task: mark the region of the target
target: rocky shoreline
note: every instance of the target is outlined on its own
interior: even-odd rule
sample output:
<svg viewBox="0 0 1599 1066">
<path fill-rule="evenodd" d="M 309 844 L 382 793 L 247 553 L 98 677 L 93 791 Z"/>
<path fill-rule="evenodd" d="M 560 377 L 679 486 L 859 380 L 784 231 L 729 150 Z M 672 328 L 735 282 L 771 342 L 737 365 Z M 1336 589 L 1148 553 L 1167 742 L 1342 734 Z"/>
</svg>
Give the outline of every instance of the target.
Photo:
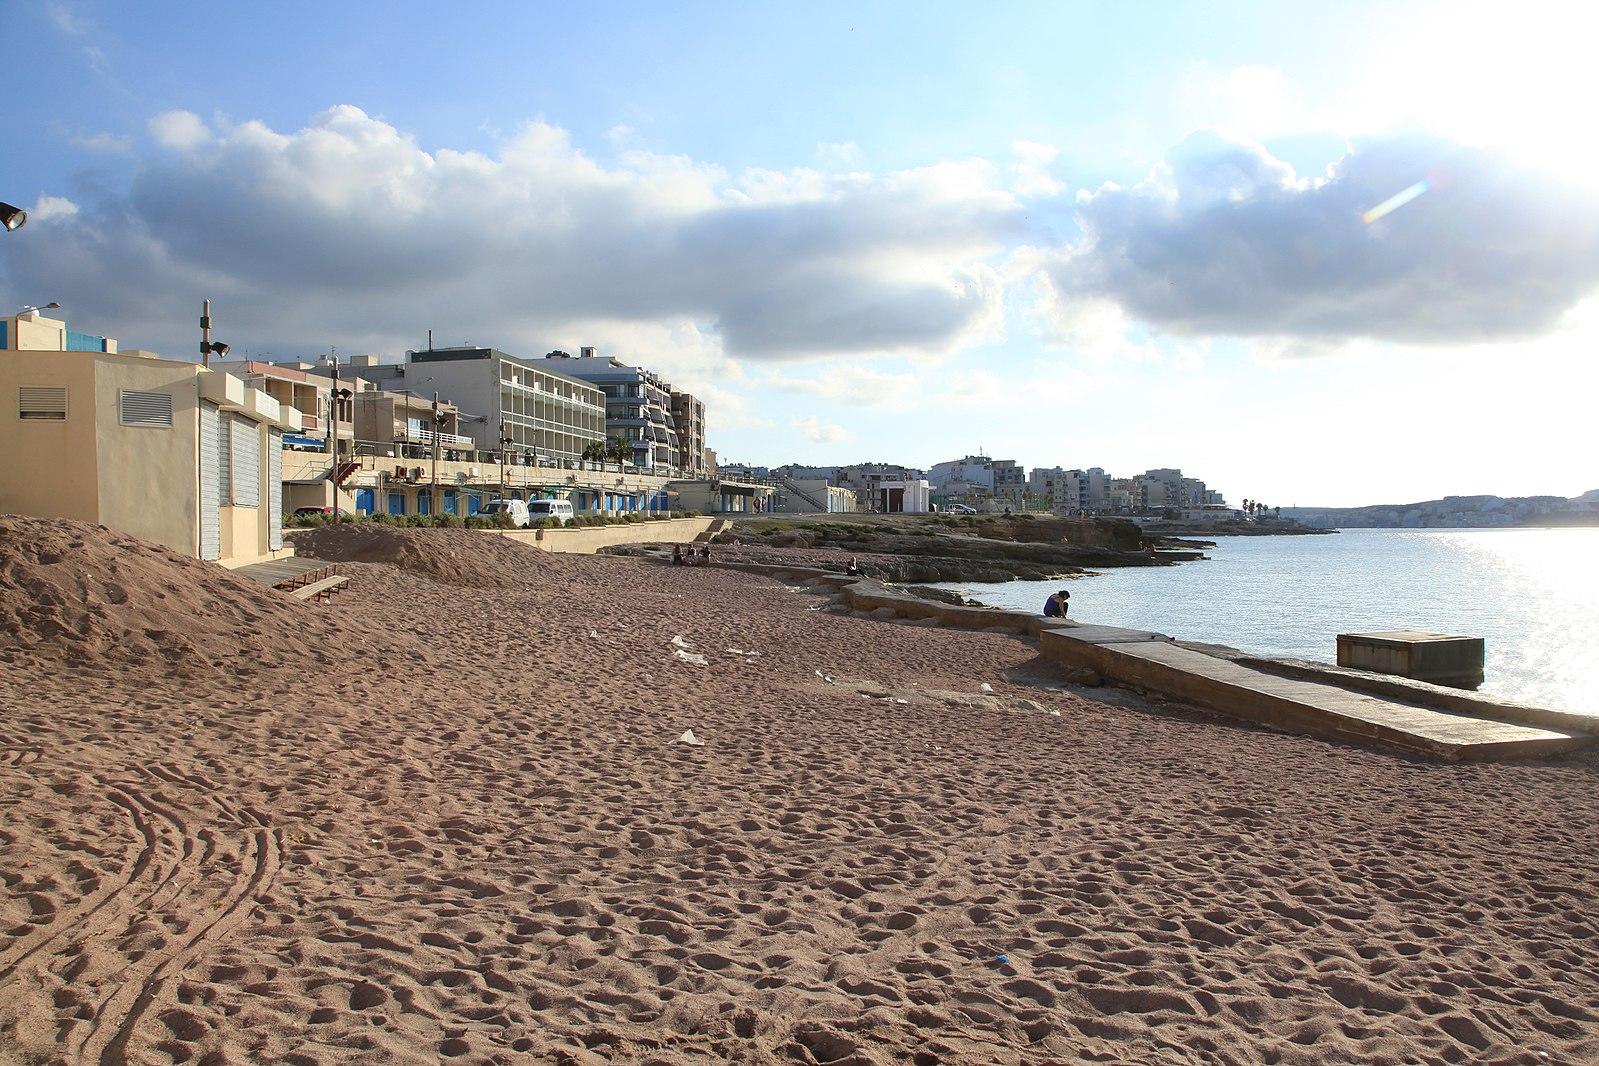
<svg viewBox="0 0 1599 1066">
<path fill-rule="evenodd" d="M 1073 577 L 1112 567 L 1169 565 L 1203 558 L 1202 545 L 1146 535 L 1126 519 L 1069 519 L 997 516 L 828 516 L 824 518 L 742 520 L 716 537 L 717 550 L 738 552 L 748 562 L 806 565 L 842 571 L 851 555 L 867 575 L 898 583 L 962 581 L 993 582 Z"/>
</svg>

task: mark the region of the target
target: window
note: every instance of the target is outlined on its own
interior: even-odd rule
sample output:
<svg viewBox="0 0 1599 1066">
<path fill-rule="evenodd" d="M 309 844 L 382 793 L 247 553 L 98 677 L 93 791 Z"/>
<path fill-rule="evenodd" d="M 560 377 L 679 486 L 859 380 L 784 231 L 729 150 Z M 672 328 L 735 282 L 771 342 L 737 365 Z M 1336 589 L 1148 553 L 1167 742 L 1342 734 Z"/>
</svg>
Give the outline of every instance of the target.
<svg viewBox="0 0 1599 1066">
<path fill-rule="evenodd" d="M 170 428 L 173 424 L 173 398 L 168 392 L 132 390 L 119 390 L 119 405 L 120 421 L 123 426 L 154 428 Z"/>
<path fill-rule="evenodd" d="M 65 421 L 67 416 L 67 387 L 47 386 L 18 386 L 18 418 L 26 420 L 44 420 Z"/>
</svg>

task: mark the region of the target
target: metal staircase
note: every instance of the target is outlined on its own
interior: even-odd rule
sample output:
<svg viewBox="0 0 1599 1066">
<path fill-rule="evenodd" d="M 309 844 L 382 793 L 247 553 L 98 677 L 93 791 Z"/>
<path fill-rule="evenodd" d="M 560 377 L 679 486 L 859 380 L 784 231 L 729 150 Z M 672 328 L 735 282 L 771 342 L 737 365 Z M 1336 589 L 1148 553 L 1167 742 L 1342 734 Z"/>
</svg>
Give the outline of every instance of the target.
<svg viewBox="0 0 1599 1066">
<path fill-rule="evenodd" d="M 825 513 L 829 510 L 824 499 L 820 501 L 808 491 L 800 488 L 792 479 L 785 477 L 780 477 L 779 482 L 785 489 L 807 503 L 818 512 Z"/>
</svg>

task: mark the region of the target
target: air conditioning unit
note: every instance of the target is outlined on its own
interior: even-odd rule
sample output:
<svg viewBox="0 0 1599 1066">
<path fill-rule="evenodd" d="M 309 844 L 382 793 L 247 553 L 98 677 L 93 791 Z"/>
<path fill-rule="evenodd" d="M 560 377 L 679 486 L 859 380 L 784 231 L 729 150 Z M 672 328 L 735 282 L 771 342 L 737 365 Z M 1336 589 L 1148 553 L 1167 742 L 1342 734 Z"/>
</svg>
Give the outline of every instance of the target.
<svg viewBox="0 0 1599 1066">
<path fill-rule="evenodd" d="M 424 468 L 420 467 L 412 467 L 410 473 L 410 480 L 417 482 L 421 482 L 425 475 Z"/>
<path fill-rule="evenodd" d="M 393 476 L 399 480 L 405 480 L 407 477 L 407 468 L 403 466 L 396 466 Z"/>
<path fill-rule="evenodd" d="M 481 468 L 477 466 L 474 466 L 469 469 L 469 476 L 475 478 L 481 476 Z"/>
</svg>

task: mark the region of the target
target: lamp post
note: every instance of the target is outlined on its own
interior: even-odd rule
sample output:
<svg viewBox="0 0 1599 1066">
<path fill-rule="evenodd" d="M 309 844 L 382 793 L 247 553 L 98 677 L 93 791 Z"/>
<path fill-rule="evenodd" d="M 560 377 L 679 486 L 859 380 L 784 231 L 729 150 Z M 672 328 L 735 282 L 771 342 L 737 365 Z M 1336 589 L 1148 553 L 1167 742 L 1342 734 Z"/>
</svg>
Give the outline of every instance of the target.
<svg viewBox="0 0 1599 1066">
<path fill-rule="evenodd" d="M 332 386 L 330 390 L 330 404 L 328 438 L 331 454 L 330 477 L 333 501 L 333 516 L 335 525 L 340 520 L 339 480 L 340 456 L 338 447 L 339 407 L 340 401 L 353 395 L 351 390 L 340 387 L 336 347 L 329 352 L 332 365 Z"/>
<path fill-rule="evenodd" d="M 28 217 L 25 211 L 8 203 L 0 202 L 0 227 L 8 232 L 18 230 L 25 225 Z"/>
<path fill-rule="evenodd" d="M 53 301 L 44 305 L 29 305 L 19 308 L 18 315 L 34 313 L 39 311 L 60 309 L 61 305 L 57 302 Z"/>
<path fill-rule="evenodd" d="M 224 342 L 211 340 L 211 313 L 210 300 L 206 298 L 203 302 L 202 315 L 200 321 L 202 336 L 200 347 L 203 365 L 209 368 L 209 358 L 213 353 L 220 358 L 230 350 L 230 345 Z"/>
<path fill-rule="evenodd" d="M 499 425 L 500 480 L 500 496 L 503 500 L 507 497 L 506 458 L 508 449 L 513 442 L 512 438 L 506 434 L 506 421 L 502 418 Z"/>
<path fill-rule="evenodd" d="M 439 435 L 443 417 L 439 409 L 439 393 L 434 391 L 430 423 L 432 436 L 432 496 L 435 516 L 444 514 L 438 478 L 439 446 Z"/>
</svg>

